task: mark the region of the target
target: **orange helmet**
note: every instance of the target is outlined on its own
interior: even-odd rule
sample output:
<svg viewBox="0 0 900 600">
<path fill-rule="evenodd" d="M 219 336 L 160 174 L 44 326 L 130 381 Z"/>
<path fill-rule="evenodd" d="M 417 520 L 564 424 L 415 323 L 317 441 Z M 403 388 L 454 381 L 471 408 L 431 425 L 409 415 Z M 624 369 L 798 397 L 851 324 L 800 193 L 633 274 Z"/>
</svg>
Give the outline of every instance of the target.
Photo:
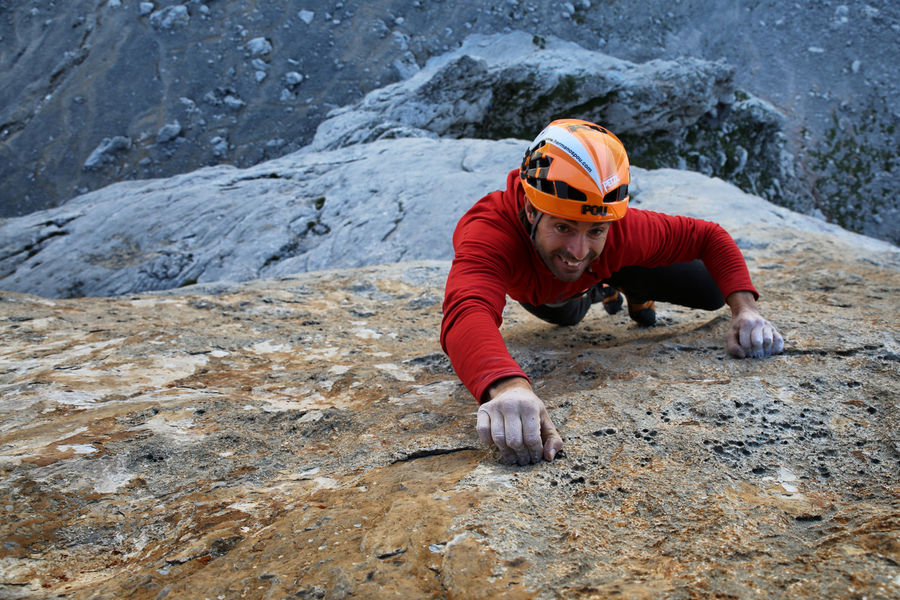
<svg viewBox="0 0 900 600">
<path fill-rule="evenodd" d="M 537 210 L 556 217 L 579 221 L 602 222 L 619 220 L 625 216 L 629 198 L 627 189 L 630 182 L 629 161 L 623 145 L 613 133 L 602 127 L 587 121 L 576 119 L 562 119 L 551 122 L 535 139 L 526 152 L 520 171 L 520 177 L 527 198 Z"/>
</svg>

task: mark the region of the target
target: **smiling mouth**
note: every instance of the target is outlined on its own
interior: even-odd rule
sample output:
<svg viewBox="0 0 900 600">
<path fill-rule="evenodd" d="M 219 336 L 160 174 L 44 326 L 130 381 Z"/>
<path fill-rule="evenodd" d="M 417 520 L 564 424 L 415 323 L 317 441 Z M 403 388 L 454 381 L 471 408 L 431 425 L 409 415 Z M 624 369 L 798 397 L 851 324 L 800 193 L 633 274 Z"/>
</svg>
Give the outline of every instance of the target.
<svg viewBox="0 0 900 600">
<path fill-rule="evenodd" d="M 571 260 L 558 256 L 559 259 L 563 264 L 571 269 L 575 269 L 580 268 L 584 264 L 584 260 L 576 261 Z"/>
</svg>

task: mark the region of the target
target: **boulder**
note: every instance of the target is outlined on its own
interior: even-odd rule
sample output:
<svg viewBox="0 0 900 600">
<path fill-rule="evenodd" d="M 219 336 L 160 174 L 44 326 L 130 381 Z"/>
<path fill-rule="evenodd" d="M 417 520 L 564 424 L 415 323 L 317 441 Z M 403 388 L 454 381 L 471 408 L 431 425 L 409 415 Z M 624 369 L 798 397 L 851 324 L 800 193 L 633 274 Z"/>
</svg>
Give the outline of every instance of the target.
<svg viewBox="0 0 900 600">
<path fill-rule="evenodd" d="M 312 144 L 314 149 L 332 149 L 353 143 L 377 140 L 386 127 L 404 126 L 427 131 L 442 137 L 515 138 L 530 139 L 555 117 L 573 116 L 608 124 L 617 133 L 637 135 L 682 130 L 695 124 L 699 118 L 722 104 L 733 104 L 734 88 L 731 69 L 725 64 L 693 59 L 678 61 L 651 61 L 640 65 L 608 56 L 556 38 L 538 39 L 521 31 L 507 34 L 469 36 L 459 49 L 432 59 L 410 79 L 371 92 L 358 102 L 332 111 L 319 126 Z"/>
<path fill-rule="evenodd" d="M 671 167 L 689 169 L 735 182 L 747 191 L 784 204 L 803 204 L 809 195 L 798 184 L 793 156 L 786 150 L 785 117 L 773 105 L 734 88 L 733 69 L 724 63 L 689 58 L 632 63 L 555 38 L 540 38 L 520 32 L 470 36 L 458 50 L 432 59 L 410 79 L 371 92 L 358 102 L 332 111 L 318 127 L 312 145 L 316 149 L 333 149 L 352 144 L 408 135 L 412 136 L 532 139 L 551 119 L 562 117 L 582 118 L 606 125 L 622 138 L 633 164 L 649 168 Z"/>
<path fill-rule="evenodd" d="M 104 138 L 100 144 L 92 151 L 83 165 L 83 169 L 87 171 L 99 169 L 106 165 L 113 164 L 116 159 L 116 154 L 127 151 L 131 148 L 132 143 L 129 138 L 122 136 L 115 136 L 111 138 Z"/>
</svg>

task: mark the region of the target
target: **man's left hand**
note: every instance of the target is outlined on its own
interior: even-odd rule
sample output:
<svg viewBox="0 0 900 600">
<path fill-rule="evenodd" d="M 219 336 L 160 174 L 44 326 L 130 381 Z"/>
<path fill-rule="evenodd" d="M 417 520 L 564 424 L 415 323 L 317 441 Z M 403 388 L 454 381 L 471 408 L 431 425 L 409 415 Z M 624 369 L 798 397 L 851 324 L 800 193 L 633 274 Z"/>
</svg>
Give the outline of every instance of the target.
<svg viewBox="0 0 900 600">
<path fill-rule="evenodd" d="M 727 336 L 727 349 L 730 354 L 738 358 L 762 358 L 782 353 L 784 344 L 782 336 L 774 326 L 760 314 L 756 306 L 755 298 L 748 292 L 735 292 L 728 297 L 727 302 L 732 310 L 732 320 L 730 329 Z"/>
</svg>

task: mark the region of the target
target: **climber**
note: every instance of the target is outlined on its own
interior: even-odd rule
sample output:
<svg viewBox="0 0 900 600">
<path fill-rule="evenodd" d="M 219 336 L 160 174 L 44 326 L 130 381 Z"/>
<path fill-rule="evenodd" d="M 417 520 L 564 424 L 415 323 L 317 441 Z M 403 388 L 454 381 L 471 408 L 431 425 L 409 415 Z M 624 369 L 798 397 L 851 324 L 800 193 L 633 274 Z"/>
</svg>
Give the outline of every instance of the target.
<svg viewBox="0 0 900 600">
<path fill-rule="evenodd" d="M 499 330 L 507 294 L 539 318 L 562 327 L 577 324 L 595 302 L 614 314 L 626 302 L 630 316 L 640 327 L 656 324 L 655 300 L 713 311 L 728 303 L 732 316 L 726 342 L 727 351 L 736 358 L 760 358 L 783 352 L 783 339 L 775 327 L 760 314 L 746 263 L 731 236 L 716 224 L 707 221 L 628 208 L 629 163 L 624 147 L 614 134 L 595 124 L 574 118 L 551 122 L 527 149 L 521 168 L 508 173 L 506 191 L 496 191 L 479 200 L 460 220 L 453 235 L 455 256 L 447 279 L 440 341 L 459 377 L 479 403 L 476 428 L 483 443 L 496 445 L 504 462 L 523 465 L 553 459 L 563 443 L 542 401 L 534 392 L 527 376 L 508 353 Z"/>
</svg>

